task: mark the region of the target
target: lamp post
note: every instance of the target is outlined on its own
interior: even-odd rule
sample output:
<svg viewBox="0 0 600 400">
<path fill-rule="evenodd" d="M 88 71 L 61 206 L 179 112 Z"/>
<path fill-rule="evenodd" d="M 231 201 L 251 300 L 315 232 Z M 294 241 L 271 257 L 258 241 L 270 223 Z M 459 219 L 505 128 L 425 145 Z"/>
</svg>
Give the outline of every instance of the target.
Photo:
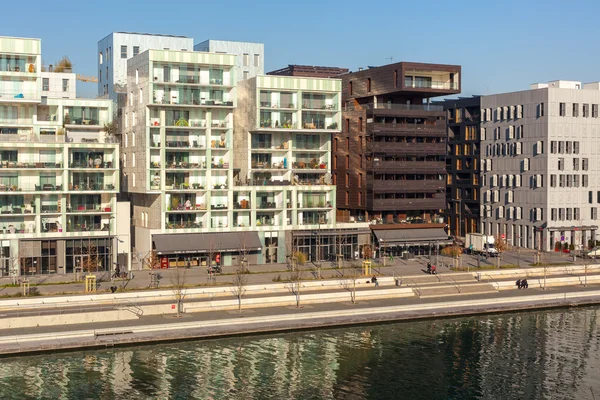
<svg viewBox="0 0 600 400">
<path fill-rule="evenodd" d="M 382 264 L 384 268 L 386 265 L 386 256 L 384 248 L 384 240 L 381 238 L 379 239 L 380 243 L 380 256 L 382 259 Z"/>
</svg>

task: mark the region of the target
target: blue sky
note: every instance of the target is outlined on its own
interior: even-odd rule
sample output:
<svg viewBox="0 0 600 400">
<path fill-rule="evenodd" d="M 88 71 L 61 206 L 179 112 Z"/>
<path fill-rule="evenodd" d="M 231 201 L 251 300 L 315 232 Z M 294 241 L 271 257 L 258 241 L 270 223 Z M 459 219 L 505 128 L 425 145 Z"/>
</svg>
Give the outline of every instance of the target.
<svg viewBox="0 0 600 400">
<path fill-rule="evenodd" d="M 35 0 L 28 2 L 2 2 L 0 35 L 41 38 L 44 63 L 49 64 L 68 54 L 74 64 L 75 72 L 87 75 L 97 75 L 96 42 L 113 31 L 125 31 L 184 35 L 194 38 L 194 43 L 209 39 L 252 41 L 265 43 L 265 60 L 266 72 L 294 63 L 348 67 L 353 70 L 370 65 L 382 65 L 394 61 L 408 61 L 459 64 L 463 66 L 463 95 L 486 94 L 526 89 L 530 83 L 559 79 L 590 81 L 600 80 L 600 52 L 596 51 L 600 28 L 596 20 L 600 10 L 600 1 L 565 2 L 552 0 L 538 1 L 414 1 L 396 0 L 331 2 L 307 0 L 299 2 L 219 1 L 170 2 L 150 0 L 106 0 L 95 2 L 65 0 L 53 2 Z M 96 95 L 96 85 L 79 83 L 80 94 L 92 96 Z"/>
</svg>

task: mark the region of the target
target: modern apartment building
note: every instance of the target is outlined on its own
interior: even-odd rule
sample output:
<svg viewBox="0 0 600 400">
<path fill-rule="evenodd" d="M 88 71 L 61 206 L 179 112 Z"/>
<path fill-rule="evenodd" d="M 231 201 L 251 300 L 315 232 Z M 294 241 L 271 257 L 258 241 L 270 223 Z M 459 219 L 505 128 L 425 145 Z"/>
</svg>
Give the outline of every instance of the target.
<svg viewBox="0 0 600 400">
<path fill-rule="evenodd" d="M 420 252 L 436 243 L 447 240 L 443 215 L 445 207 L 446 175 L 446 120 L 442 106 L 428 104 L 431 98 L 460 92 L 461 66 L 400 62 L 341 75 L 344 108 L 341 132 L 335 135 L 333 149 L 334 181 L 337 186 L 338 217 L 351 220 L 365 220 L 384 225 L 373 230 L 380 245 L 393 252 Z"/>
<path fill-rule="evenodd" d="M 98 96 L 106 96 L 115 101 L 117 100 L 116 92 L 122 92 L 127 81 L 127 60 L 150 49 L 165 49 L 189 51 L 194 50 L 193 38 L 182 36 L 141 33 L 123 32 L 113 32 L 102 39 L 97 43 L 98 59 Z"/>
<path fill-rule="evenodd" d="M 447 173 L 446 194 L 446 214 L 449 233 L 454 236 L 463 237 L 468 233 L 479 232 L 480 226 L 480 172 L 481 140 L 480 131 L 481 99 L 480 95 L 466 98 L 449 99 L 441 103 L 447 113 L 447 148 L 446 169 Z"/>
<path fill-rule="evenodd" d="M 117 203 L 116 196 L 119 185 L 118 159 L 119 151 L 117 142 L 104 131 L 104 124 L 111 122 L 112 106 L 109 100 L 74 99 L 75 75 L 60 73 L 56 79 L 49 70 L 42 72 L 40 39 L 0 37 L 0 271 L 0 275 L 21 275 L 67 273 L 75 272 L 79 269 L 91 271 L 111 271 L 117 261 L 125 268 L 129 267 L 128 204 Z M 123 243 L 119 252 L 117 243 Z"/>
<path fill-rule="evenodd" d="M 598 226 L 598 208 L 600 204 L 600 182 L 597 177 L 600 170 L 598 162 L 600 123 L 598 108 L 600 104 L 600 82 L 585 84 L 572 81 L 554 81 L 547 84 L 533 84 L 530 90 L 481 97 L 481 224 L 481 232 L 495 235 L 504 234 L 509 244 L 548 251 L 566 243 L 579 250 L 591 240 L 595 242 Z"/>
<path fill-rule="evenodd" d="M 312 261 L 335 259 L 337 255 L 352 258 L 368 240 L 368 230 L 366 224 L 337 224 L 335 212 L 336 195 L 331 172 L 332 135 L 339 133 L 341 118 L 341 80 L 337 79 L 279 76 L 266 75 L 238 83 L 238 106 L 235 112 L 234 171 L 234 182 L 239 186 L 237 196 L 249 205 L 236 213 L 238 217 L 237 225 L 244 224 L 265 231 L 265 246 L 271 250 L 265 262 L 284 262 L 290 247 L 307 254 Z M 234 206 L 240 203 L 234 192 Z"/>
<path fill-rule="evenodd" d="M 233 41 L 213 40 L 207 40 L 194 46 L 195 51 L 225 54 L 232 54 L 237 56 L 236 61 L 236 74 L 238 81 L 247 79 L 264 74 L 264 43 L 258 43 Z"/>
</svg>

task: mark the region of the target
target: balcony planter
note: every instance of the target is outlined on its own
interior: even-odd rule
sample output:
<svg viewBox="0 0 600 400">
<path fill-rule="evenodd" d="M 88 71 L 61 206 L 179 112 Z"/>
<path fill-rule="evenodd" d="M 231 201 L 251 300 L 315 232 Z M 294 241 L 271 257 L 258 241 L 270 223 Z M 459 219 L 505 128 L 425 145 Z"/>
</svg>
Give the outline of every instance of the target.
<svg viewBox="0 0 600 400">
<path fill-rule="evenodd" d="M 322 169 L 326 169 L 326 165 L 327 166 L 325 163 L 321 163 L 320 165 L 319 163 L 319 168 Z"/>
</svg>

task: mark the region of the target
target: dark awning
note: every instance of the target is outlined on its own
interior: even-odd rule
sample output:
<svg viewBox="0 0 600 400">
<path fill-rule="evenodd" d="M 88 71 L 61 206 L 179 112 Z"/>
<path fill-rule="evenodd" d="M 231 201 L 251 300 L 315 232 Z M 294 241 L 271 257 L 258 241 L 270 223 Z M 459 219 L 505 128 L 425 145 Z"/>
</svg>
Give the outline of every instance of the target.
<svg viewBox="0 0 600 400">
<path fill-rule="evenodd" d="M 377 239 L 383 246 L 406 245 L 421 245 L 436 242 L 440 243 L 445 242 L 451 242 L 448 238 L 447 234 L 443 228 L 424 228 L 420 229 L 378 229 L 373 231 Z"/>
<path fill-rule="evenodd" d="M 244 241 L 247 251 L 261 250 L 262 246 L 257 232 L 228 232 L 226 233 L 167 234 L 163 234 L 153 235 L 155 249 L 158 254 L 174 254 L 207 253 L 211 251 L 230 252 L 238 251 L 244 247 Z"/>
</svg>

